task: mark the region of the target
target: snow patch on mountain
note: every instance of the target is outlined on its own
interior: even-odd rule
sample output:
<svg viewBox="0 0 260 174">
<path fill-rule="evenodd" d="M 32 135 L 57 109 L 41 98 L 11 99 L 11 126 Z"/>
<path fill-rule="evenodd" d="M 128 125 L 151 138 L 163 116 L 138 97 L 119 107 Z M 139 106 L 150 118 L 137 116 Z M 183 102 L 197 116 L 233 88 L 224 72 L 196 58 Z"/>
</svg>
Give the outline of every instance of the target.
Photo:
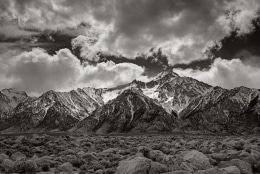
<svg viewBox="0 0 260 174">
<path fill-rule="evenodd" d="M 114 88 L 104 89 L 102 90 L 102 94 L 101 94 L 104 104 L 105 104 L 109 101 L 114 99 L 118 96 L 124 91 L 132 88 L 137 87 L 137 84 L 133 82 L 132 83 L 125 85 L 119 86 Z"/>
<path fill-rule="evenodd" d="M 121 92 L 120 90 L 115 90 L 113 91 L 104 91 L 106 92 L 102 93 L 102 97 L 105 104 L 106 103 L 111 100 L 115 99 Z"/>
<path fill-rule="evenodd" d="M 145 95 L 153 99 L 157 99 L 158 101 L 159 97 L 159 92 L 157 91 L 159 86 L 159 85 L 160 84 L 156 85 L 155 86 L 151 88 L 147 88 L 146 84 L 145 87 L 146 88 L 141 88 L 142 92 L 143 90 L 144 95 Z"/>
<path fill-rule="evenodd" d="M 127 98 L 128 103 L 130 106 L 131 118 L 129 122 L 129 126 L 130 125 L 133 119 L 134 115 L 134 105 L 133 105 L 131 100 L 130 99 L 130 94 Z"/>
</svg>

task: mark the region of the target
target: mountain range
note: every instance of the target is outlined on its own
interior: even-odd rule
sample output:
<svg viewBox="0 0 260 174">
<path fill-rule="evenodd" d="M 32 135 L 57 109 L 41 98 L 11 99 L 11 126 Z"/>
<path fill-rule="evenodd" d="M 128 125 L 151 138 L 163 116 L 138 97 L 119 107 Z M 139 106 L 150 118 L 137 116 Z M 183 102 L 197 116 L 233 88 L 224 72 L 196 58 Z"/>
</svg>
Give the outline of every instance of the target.
<svg viewBox="0 0 260 174">
<path fill-rule="evenodd" d="M 68 131 L 104 134 L 111 133 L 146 132 L 171 132 L 178 131 L 185 132 L 193 131 L 217 133 L 250 133 L 256 130 L 260 127 L 260 91 L 257 89 L 252 89 L 244 87 L 238 87 L 230 90 L 219 87 L 214 87 L 189 77 L 182 77 L 177 74 L 171 69 L 166 69 L 147 82 L 135 80 L 128 84 L 112 88 L 107 88 L 97 89 L 88 87 L 67 92 L 56 92 L 51 90 L 38 97 L 30 97 L 24 92 L 17 91 L 14 89 L 5 89 L 0 92 L 0 131 L 7 132 L 64 131 Z"/>
</svg>

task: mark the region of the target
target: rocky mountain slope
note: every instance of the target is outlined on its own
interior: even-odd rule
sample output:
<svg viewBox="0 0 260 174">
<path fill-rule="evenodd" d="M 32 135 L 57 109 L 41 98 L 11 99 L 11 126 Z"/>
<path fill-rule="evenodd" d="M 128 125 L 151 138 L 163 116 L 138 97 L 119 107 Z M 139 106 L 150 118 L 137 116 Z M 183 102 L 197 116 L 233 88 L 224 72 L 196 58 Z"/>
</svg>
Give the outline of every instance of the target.
<svg viewBox="0 0 260 174">
<path fill-rule="evenodd" d="M 205 93 L 212 88 L 211 86 L 204 83 L 188 77 L 181 77 L 175 73 L 170 69 L 161 73 L 154 79 L 147 83 L 145 83 L 145 86 L 141 88 L 145 95 L 157 100 L 163 106 L 166 111 L 171 112 L 175 111 L 174 112 L 178 113 L 187 106 L 192 98 L 197 97 Z"/>
<path fill-rule="evenodd" d="M 170 114 L 166 112 L 160 104 L 152 99 L 144 95 L 140 89 L 136 88 L 132 88 L 124 91 L 117 97 L 95 111 L 90 116 L 86 118 L 73 129 L 85 131 L 91 131 L 102 134 L 107 133 L 130 132 L 161 132 L 166 131 L 168 132 L 172 130 L 176 127 L 175 116 Z"/>
<path fill-rule="evenodd" d="M 219 87 L 214 87 L 209 92 L 204 95 L 194 98 L 190 103 L 180 114 L 181 119 L 185 120 L 189 120 L 189 128 L 193 130 L 196 129 L 203 130 L 207 130 L 213 132 L 227 132 L 237 132 L 237 133 L 250 130 L 253 128 L 260 126 L 259 111 L 259 91 L 255 89 L 251 89 L 244 87 L 240 87 L 229 90 L 226 90 Z"/>
<path fill-rule="evenodd" d="M 189 77 L 182 77 L 172 71 L 172 69 L 167 69 L 156 76 L 147 82 L 135 80 L 133 82 L 113 88 L 103 89 L 84 88 L 70 91 L 71 92 L 61 92 L 49 91 L 36 98 L 28 97 L 24 92 L 12 92 L 15 90 L 3 90 L 0 94 L 0 99 L 1 117 L 4 118 L 0 126 L 1 130 L 15 131 L 38 130 L 67 130 L 72 128 L 89 132 L 109 133 L 110 132 L 170 131 L 174 130 L 189 131 L 197 130 L 201 131 L 218 132 L 236 132 L 245 131 L 252 132 L 255 128 L 260 126 L 260 103 L 259 90 L 240 87 L 229 90 L 218 87 L 214 87 Z"/>
<path fill-rule="evenodd" d="M 21 91 L 16 91 L 15 89 L 9 88 L 11 89 L 4 89 L 0 91 L 0 119 L 8 118 L 7 117 L 11 114 L 13 110 L 19 103 L 24 101 L 28 99 L 29 98 L 27 94 L 26 93 Z"/>
<path fill-rule="evenodd" d="M 84 89 L 79 89 L 68 92 L 61 92 L 49 91 L 43 94 L 39 97 L 32 100 L 28 100 L 19 104 L 14 110 L 12 117 L 6 120 L 3 127 L 13 131 L 24 131 L 32 129 L 44 129 L 51 130 L 55 129 L 60 130 L 65 130 L 71 127 L 76 123 L 86 117 L 98 107 L 103 104 L 102 98 L 100 96 L 100 91 L 92 88 L 82 88 Z"/>
<path fill-rule="evenodd" d="M 115 98 L 121 93 L 125 90 L 134 87 L 138 88 L 142 90 L 143 94 L 159 102 L 167 112 L 171 113 L 172 112 L 178 113 L 189 104 L 189 102 L 192 98 L 197 97 L 204 94 L 212 88 L 210 85 L 204 83 L 188 77 L 181 77 L 177 74 L 172 71 L 172 69 L 167 69 L 159 74 L 148 82 L 144 82 L 136 80 L 128 84 L 124 85 L 118 87 L 105 90 L 103 96 L 105 102 Z"/>
</svg>

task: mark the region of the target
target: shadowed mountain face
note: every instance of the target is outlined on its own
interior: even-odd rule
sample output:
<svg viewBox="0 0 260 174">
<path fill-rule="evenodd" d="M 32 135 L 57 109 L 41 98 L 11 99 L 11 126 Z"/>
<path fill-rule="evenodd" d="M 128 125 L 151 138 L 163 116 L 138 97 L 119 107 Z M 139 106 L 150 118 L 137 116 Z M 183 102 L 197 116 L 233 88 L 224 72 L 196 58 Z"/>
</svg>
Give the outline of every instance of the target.
<svg viewBox="0 0 260 174">
<path fill-rule="evenodd" d="M 79 124 L 76 128 L 103 134 L 105 133 L 118 132 L 116 133 L 123 132 L 167 132 L 171 131 L 176 128 L 174 115 L 167 113 L 159 103 L 148 97 L 144 95 L 140 89 L 135 88 L 131 88 L 124 91 L 116 98 L 110 101 L 106 104 L 92 113 L 92 115 L 88 117 Z"/>
<path fill-rule="evenodd" d="M 213 132 L 241 132 L 251 130 L 259 125 L 259 94 L 258 90 L 241 87 L 235 88 L 231 90 L 226 90 L 219 87 L 215 87 L 206 94 L 193 99 L 187 107 L 180 113 L 180 117 L 184 120 L 188 120 L 189 122 L 187 129 L 207 130 Z"/>
<path fill-rule="evenodd" d="M 131 83 L 108 89 L 100 89 L 86 88 L 74 90 L 67 92 L 61 92 L 49 91 L 36 98 L 29 97 L 23 92 L 11 92 L 7 93 L 8 89 L 0 92 L 1 110 L 1 117 L 3 118 L 0 124 L 1 130 L 10 131 L 56 131 L 65 130 L 101 133 L 152 132 L 190 131 L 227 132 L 252 132 L 256 127 L 260 126 L 259 115 L 260 117 L 260 107 L 259 90 L 240 87 L 229 90 L 218 87 L 213 87 L 204 83 L 188 77 L 181 77 L 170 69 L 166 69 L 148 82 L 144 82 L 135 80 Z"/>
</svg>

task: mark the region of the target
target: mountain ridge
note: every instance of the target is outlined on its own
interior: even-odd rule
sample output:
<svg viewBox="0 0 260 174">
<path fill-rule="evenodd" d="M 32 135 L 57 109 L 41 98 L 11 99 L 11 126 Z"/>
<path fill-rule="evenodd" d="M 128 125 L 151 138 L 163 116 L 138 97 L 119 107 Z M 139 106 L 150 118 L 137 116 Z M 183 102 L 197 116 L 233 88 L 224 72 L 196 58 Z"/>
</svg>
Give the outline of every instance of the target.
<svg viewBox="0 0 260 174">
<path fill-rule="evenodd" d="M 134 118 L 142 120 L 144 124 L 149 123 L 141 119 L 147 114 L 153 115 L 152 108 L 148 107 L 144 101 L 146 101 L 156 108 L 156 112 L 171 116 L 169 120 L 173 119 L 170 123 L 174 126 L 171 130 L 168 125 L 168 132 L 175 129 L 198 130 L 205 130 L 211 132 L 238 132 L 240 129 L 234 130 L 234 126 L 241 126 L 241 132 L 251 126 L 250 131 L 259 126 L 260 105 L 259 90 L 245 87 L 238 87 L 230 90 L 219 87 L 214 87 L 189 77 L 182 77 L 177 74 L 171 69 L 166 69 L 147 82 L 135 80 L 129 83 L 112 88 L 103 88 L 97 89 L 88 87 L 67 92 L 56 92 L 52 90 L 44 93 L 40 96 L 35 98 L 30 97 L 24 92 L 12 92 L 23 96 L 13 105 L 9 106 L 5 100 L 7 91 L 15 91 L 14 89 L 4 90 L 0 94 L 0 107 L 9 109 L 8 115 L 1 122 L 1 130 L 17 130 L 21 131 L 38 130 L 44 131 L 49 130 L 70 130 L 81 126 L 84 120 L 91 120 L 85 124 L 94 129 L 83 128 L 83 130 L 98 132 L 98 124 L 101 128 L 106 121 L 108 123 L 109 131 L 102 131 L 107 133 L 112 132 L 125 132 L 134 130 L 138 127 L 135 123 L 131 128 L 126 125 L 126 129 L 112 129 L 113 125 L 120 125 L 116 119 L 114 124 L 108 118 L 117 115 L 118 119 L 125 115 L 126 120 L 131 118 L 131 112 L 136 113 L 140 113 L 137 108 L 141 109 L 144 115 L 140 114 Z M 106 115 L 102 124 L 94 120 L 101 112 L 101 119 Z M 121 116 L 115 111 L 116 107 L 122 114 Z M 157 114 L 157 118 L 165 118 Z M 166 124 L 164 120 L 161 124 Z M 228 129 L 228 124 L 232 125 Z M 109 112 L 115 115 L 107 114 Z M 136 101 L 132 101 L 134 97 Z M 247 127 L 244 123 L 248 123 Z"/>
</svg>

